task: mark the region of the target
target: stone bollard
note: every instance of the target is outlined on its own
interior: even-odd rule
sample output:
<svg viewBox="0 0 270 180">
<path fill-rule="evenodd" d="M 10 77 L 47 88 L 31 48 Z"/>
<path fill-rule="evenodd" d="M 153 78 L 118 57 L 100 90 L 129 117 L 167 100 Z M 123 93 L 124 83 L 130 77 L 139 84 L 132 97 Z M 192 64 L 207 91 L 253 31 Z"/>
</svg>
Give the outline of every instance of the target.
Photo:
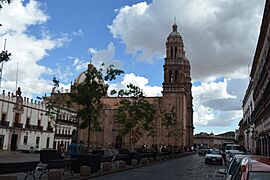
<svg viewBox="0 0 270 180">
<path fill-rule="evenodd" d="M 48 174 L 48 180 L 61 180 L 61 170 L 50 170 Z"/>
<path fill-rule="evenodd" d="M 81 166 L 80 169 L 80 176 L 90 176 L 91 174 L 91 167 L 87 166 Z"/>
<path fill-rule="evenodd" d="M 168 155 L 167 154 L 165 159 L 168 159 L 166 160 L 170 159 L 170 156 Z"/>
<path fill-rule="evenodd" d="M 14 176 L 10 175 L 8 176 L 0 176 L 0 179 L 3 180 L 17 180 L 17 176 Z"/>
<path fill-rule="evenodd" d="M 166 160 L 166 157 L 165 156 L 161 156 L 161 160 Z"/>
<path fill-rule="evenodd" d="M 142 158 L 141 160 L 141 164 L 148 164 L 148 159 L 146 158 Z"/>
<path fill-rule="evenodd" d="M 160 156 L 157 156 L 156 159 L 157 162 L 160 162 L 161 159 Z"/>
<path fill-rule="evenodd" d="M 138 160 L 136 159 L 132 159 L 131 161 L 131 165 L 134 166 L 136 166 L 138 164 Z"/>
<path fill-rule="evenodd" d="M 149 163 L 153 163 L 154 162 L 154 158 L 153 157 L 149 157 Z"/>
<path fill-rule="evenodd" d="M 111 163 L 109 162 L 105 162 L 101 163 L 101 170 L 104 171 L 110 171 L 111 169 Z"/>
<path fill-rule="evenodd" d="M 121 169 L 122 168 L 126 168 L 126 162 L 124 161 L 117 161 L 116 163 L 118 168 Z"/>
</svg>

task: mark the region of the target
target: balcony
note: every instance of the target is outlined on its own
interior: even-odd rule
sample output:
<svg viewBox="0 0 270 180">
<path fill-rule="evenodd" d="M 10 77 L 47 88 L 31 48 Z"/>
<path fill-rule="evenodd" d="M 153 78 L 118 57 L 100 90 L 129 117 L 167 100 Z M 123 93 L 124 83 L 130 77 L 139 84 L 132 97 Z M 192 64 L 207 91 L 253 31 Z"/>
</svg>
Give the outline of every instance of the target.
<svg viewBox="0 0 270 180">
<path fill-rule="evenodd" d="M 9 121 L 0 121 L 0 126 L 3 127 L 9 127 Z"/>
<path fill-rule="evenodd" d="M 23 123 L 14 122 L 13 125 L 14 128 L 23 128 Z"/>
<path fill-rule="evenodd" d="M 52 132 L 53 132 L 53 128 L 51 127 L 47 127 L 47 129 L 45 130 Z"/>
<path fill-rule="evenodd" d="M 37 129 L 43 131 L 43 126 L 37 126 Z"/>
<path fill-rule="evenodd" d="M 55 137 L 58 138 L 72 138 L 72 135 L 68 134 L 57 134 L 59 133 L 55 134 Z"/>
</svg>

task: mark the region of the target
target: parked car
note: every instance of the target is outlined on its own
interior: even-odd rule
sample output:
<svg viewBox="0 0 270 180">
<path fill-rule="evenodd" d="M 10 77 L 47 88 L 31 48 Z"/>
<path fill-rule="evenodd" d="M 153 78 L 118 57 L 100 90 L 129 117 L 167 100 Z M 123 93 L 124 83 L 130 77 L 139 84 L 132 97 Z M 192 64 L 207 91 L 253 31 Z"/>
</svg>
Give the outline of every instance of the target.
<svg viewBox="0 0 270 180">
<path fill-rule="evenodd" d="M 220 169 L 217 171 L 221 174 L 224 174 L 225 176 L 225 180 L 231 180 L 231 178 L 233 174 L 237 168 L 239 165 L 240 167 L 241 162 L 243 158 L 247 157 L 247 155 L 235 155 L 231 161 L 230 160 L 230 164 L 228 168 L 226 169 Z"/>
<path fill-rule="evenodd" d="M 244 154 L 243 150 L 242 152 L 240 146 L 236 144 L 227 144 L 225 148 L 226 158 L 228 160 L 229 160 L 235 156 L 233 155 L 240 154 Z"/>
<path fill-rule="evenodd" d="M 209 149 L 206 154 L 205 157 L 205 164 L 215 163 L 223 165 L 221 164 L 223 164 L 223 160 L 222 155 L 220 150 L 214 149 Z"/>
<path fill-rule="evenodd" d="M 205 156 L 208 150 L 208 148 L 206 147 L 202 147 L 204 148 L 200 148 L 198 151 L 199 156 Z"/>
<path fill-rule="evenodd" d="M 233 174 L 231 179 L 234 180 L 251 180 L 255 179 L 262 180 L 269 180 L 270 178 L 270 157 L 260 156 L 247 156 L 241 161 L 241 165 L 237 167 L 236 171 Z"/>
</svg>

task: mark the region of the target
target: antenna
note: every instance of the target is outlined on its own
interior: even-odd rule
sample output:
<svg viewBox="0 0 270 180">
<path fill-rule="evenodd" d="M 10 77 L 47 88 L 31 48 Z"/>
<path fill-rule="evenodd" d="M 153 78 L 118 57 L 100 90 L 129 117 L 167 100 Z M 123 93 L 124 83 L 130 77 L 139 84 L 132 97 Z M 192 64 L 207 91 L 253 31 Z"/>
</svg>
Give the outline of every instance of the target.
<svg viewBox="0 0 270 180">
<path fill-rule="evenodd" d="M 92 64 L 92 53 L 90 53 L 90 64 Z"/>
<path fill-rule="evenodd" d="M 176 17 L 174 15 L 174 24 L 176 24 Z"/>
<path fill-rule="evenodd" d="M 1 62 L 0 76 L 0 87 L 1 89 L 2 75 L 3 71 L 3 67 L 4 61 Z M 6 43 L 7 39 L 5 39 L 4 46 L 4 52 L 6 48 Z"/>
<path fill-rule="evenodd" d="M 16 78 L 16 86 L 15 91 L 17 91 L 18 81 L 18 65 L 19 63 L 17 61 L 17 65 Z"/>
</svg>

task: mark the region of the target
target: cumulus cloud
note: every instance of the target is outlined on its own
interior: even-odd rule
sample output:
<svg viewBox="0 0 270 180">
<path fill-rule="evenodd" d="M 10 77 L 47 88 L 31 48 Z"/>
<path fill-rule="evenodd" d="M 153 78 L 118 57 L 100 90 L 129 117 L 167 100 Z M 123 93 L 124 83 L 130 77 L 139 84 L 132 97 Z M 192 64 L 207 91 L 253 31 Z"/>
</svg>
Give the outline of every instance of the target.
<svg viewBox="0 0 270 180">
<path fill-rule="evenodd" d="M 148 97 L 152 97 L 161 96 L 162 87 L 156 86 L 152 86 L 148 85 L 149 80 L 144 77 L 138 76 L 137 76 L 133 73 L 129 73 L 131 74 L 125 74 L 122 81 L 121 82 L 115 83 L 110 84 L 108 92 L 109 92 L 110 94 L 111 90 L 115 90 L 126 89 L 128 84 L 133 84 L 137 86 L 143 90 L 144 94 Z"/>
<path fill-rule="evenodd" d="M 115 53 L 116 49 L 113 43 L 111 42 L 110 42 L 107 47 L 108 48 L 104 49 L 98 50 L 94 48 L 90 48 L 87 50 L 91 53 L 92 57 L 92 62 L 95 66 L 99 67 L 102 63 L 106 63 L 104 64 L 109 65 L 111 64 L 117 66 L 115 67 L 120 67 L 122 66 L 122 62 L 119 60 L 115 59 Z"/>
<path fill-rule="evenodd" d="M 49 32 L 41 28 L 42 37 L 37 37 L 33 35 L 29 35 L 27 31 L 30 26 L 36 26 L 44 23 L 50 18 L 42 9 L 40 4 L 36 1 L 30 0 L 29 2 L 25 2 L 18 0 L 14 0 L 11 4 L 4 7 L 0 12 L 0 22 L 4 25 L 1 27 L 0 40 L 0 44 L 4 44 L 4 40 L 7 39 L 7 49 L 12 55 L 11 60 L 4 64 L 3 75 L 2 88 L 8 90 L 15 91 L 16 84 L 17 64 L 18 66 L 18 86 L 20 86 L 24 94 L 25 95 L 38 94 L 46 92 L 50 92 L 51 89 L 50 80 L 46 80 L 41 77 L 51 74 L 54 70 L 39 64 L 40 60 L 49 55 L 49 51 L 55 48 L 60 47 L 68 41 L 68 39 L 66 35 L 56 38 L 52 38 Z"/>
<path fill-rule="evenodd" d="M 126 46 L 126 52 L 134 55 L 137 59 L 145 61 L 152 61 L 157 57 L 163 57 L 165 53 L 164 49 L 165 45 L 164 42 L 171 30 L 171 26 L 173 22 L 173 17 L 176 16 L 178 27 L 184 41 L 186 53 L 192 65 L 192 77 L 196 80 L 200 80 L 209 81 L 221 76 L 242 78 L 246 77 L 246 71 L 247 64 L 251 62 L 255 47 L 262 15 L 264 0 L 252 0 L 248 1 L 234 0 L 229 1 L 219 0 L 215 1 L 209 0 L 202 1 L 188 0 L 169 0 L 165 1 L 161 0 L 155 0 L 149 4 L 145 2 L 138 3 L 131 6 L 126 6 L 116 10 L 117 14 L 109 28 L 114 37 L 120 39 Z"/>
<path fill-rule="evenodd" d="M 241 79 L 237 81 L 235 80 L 228 79 L 224 79 L 224 81 L 204 83 L 198 86 L 193 86 L 192 89 L 194 99 L 193 103 L 194 107 L 194 124 L 198 126 L 231 126 L 235 122 L 242 116 L 241 103 L 240 98 L 243 94 L 245 86 L 241 86 Z M 236 82 L 240 82 L 237 86 L 232 84 Z M 231 81 L 236 81 L 234 82 L 231 83 Z"/>
</svg>

